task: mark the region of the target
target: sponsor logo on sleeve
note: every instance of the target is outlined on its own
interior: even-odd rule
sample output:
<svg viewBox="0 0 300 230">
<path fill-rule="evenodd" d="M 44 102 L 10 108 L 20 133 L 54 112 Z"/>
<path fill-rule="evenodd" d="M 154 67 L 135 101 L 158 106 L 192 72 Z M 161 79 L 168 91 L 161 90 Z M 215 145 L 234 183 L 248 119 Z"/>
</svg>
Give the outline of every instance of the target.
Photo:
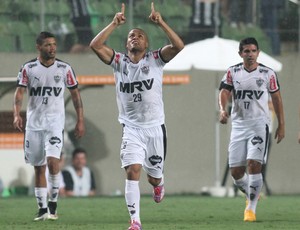
<svg viewBox="0 0 300 230">
<path fill-rule="evenodd" d="M 232 77 L 230 70 L 228 70 L 226 79 L 227 83 L 227 84 L 232 85 L 233 84 Z"/>
<path fill-rule="evenodd" d="M 72 86 L 73 85 L 77 84 L 76 83 L 73 76 L 72 72 L 69 70 L 67 73 L 67 84 Z"/>
<path fill-rule="evenodd" d="M 23 68 L 22 75 L 22 79 L 21 84 L 26 85 L 28 84 L 28 78 L 27 71 L 24 69 Z"/>
<path fill-rule="evenodd" d="M 154 51 L 153 54 L 154 58 L 157 59 L 159 58 L 158 51 Z"/>
<path fill-rule="evenodd" d="M 270 90 L 272 91 L 277 89 L 277 87 L 276 80 L 274 75 L 272 75 L 270 79 Z"/>
</svg>

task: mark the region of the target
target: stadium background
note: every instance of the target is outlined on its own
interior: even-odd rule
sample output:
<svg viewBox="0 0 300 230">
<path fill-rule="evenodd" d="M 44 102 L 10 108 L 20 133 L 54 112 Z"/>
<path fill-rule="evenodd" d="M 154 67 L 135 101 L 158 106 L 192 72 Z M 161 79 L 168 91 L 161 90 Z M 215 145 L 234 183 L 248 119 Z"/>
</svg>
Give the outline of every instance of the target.
<svg viewBox="0 0 300 230">
<path fill-rule="evenodd" d="M 164 86 L 164 95 L 166 118 L 166 123 L 168 130 L 168 150 L 165 173 L 166 178 L 167 192 L 175 194 L 190 193 L 200 193 L 204 187 L 211 187 L 215 185 L 215 123 L 216 119 L 215 100 L 216 75 L 221 79 L 223 72 L 203 71 L 193 69 L 186 72 L 164 72 L 169 75 L 189 75 L 191 81 L 187 84 L 172 84 Z M 50 0 L 46 1 L 32 0 L 2 0 L 1 4 L 0 21 L 0 66 L 0 103 L 1 125 L 0 135 L 13 132 L 9 126 L 12 122 L 11 112 L 13 95 L 16 75 L 21 65 L 26 61 L 35 57 L 34 42 L 37 32 L 41 29 L 48 29 L 49 22 L 57 19 L 66 24 L 69 29 L 68 41 L 76 41 L 76 37 L 70 21 L 68 8 L 64 0 Z M 80 145 L 88 150 L 88 164 L 94 171 L 96 179 L 98 195 L 112 195 L 123 191 L 125 174 L 120 167 L 119 153 L 121 134 L 121 127 L 117 121 L 117 111 L 114 86 L 110 84 L 82 85 L 81 90 L 85 113 L 87 129 L 86 137 L 73 145 Z M 273 194 L 300 194 L 300 184 L 298 163 L 300 159 L 297 138 L 299 127 L 299 88 L 300 58 L 296 39 L 294 30 L 282 30 L 282 54 L 276 57 L 283 65 L 283 69 L 279 74 L 283 97 L 286 121 L 286 137 L 280 145 L 273 144 L 267 173 L 267 180 Z M 21 147 L 15 148 L 2 145 L 0 149 L 1 160 L 0 175 L 6 187 L 27 187 L 31 184 L 33 173 L 33 168 L 23 162 L 23 155 Z M 59 37 L 59 51 L 57 57 L 70 63 L 78 76 L 112 75 L 111 67 L 103 65 L 92 52 L 81 54 L 69 54 L 66 49 L 64 37 Z M 158 9 L 170 24 L 174 23 L 174 28 L 182 37 L 186 36 L 189 17 L 191 12 L 187 5 L 177 6 L 171 1 L 165 1 L 164 5 L 156 4 Z M 95 33 L 111 20 L 118 8 L 114 8 L 120 1 L 104 1 L 90 0 L 94 5 L 93 11 L 95 15 L 92 26 Z M 145 26 L 149 35 L 152 48 L 157 48 L 165 41 L 158 28 L 154 28 L 137 14 L 133 14 L 133 26 Z M 226 164 L 227 148 L 230 130 L 230 125 L 221 127 L 220 133 L 221 147 L 221 175 L 225 171 Z M 66 132 L 72 134 L 74 110 L 66 93 L 67 113 Z M 123 29 L 115 32 L 109 45 L 122 49 L 122 42 L 127 31 L 126 25 Z M 257 35 L 260 42 L 264 44 L 262 49 L 270 53 L 268 40 L 257 25 L 252 32 L 253 37 Z M 225 37 L 237 40 L 246 34 L 245 30 L 234 33 L 226 33 L 229 29 L 224 22 L 221 28 Z M 143 4 L 135 4 L 134 13 L 140 12 L 142 16 L 147 18 L 149 9 L 142 8 Z M 143 178 L 141 182 L 141 193 L 150 193 L 151 189 Z M 42 2 L 45 4 L 44 19 L 40 20 L 40 10 L 37 6 Z M 284 10 L 287 15 L 290 9 L 294 7 L 289 3 Z M 68 164 L 70 149 L 65 149 Z M 231 187 L 232 183 L 229 176 L 226 186 Z M 147 4 L 151 1 L 139 1 Z"/>
</svg>

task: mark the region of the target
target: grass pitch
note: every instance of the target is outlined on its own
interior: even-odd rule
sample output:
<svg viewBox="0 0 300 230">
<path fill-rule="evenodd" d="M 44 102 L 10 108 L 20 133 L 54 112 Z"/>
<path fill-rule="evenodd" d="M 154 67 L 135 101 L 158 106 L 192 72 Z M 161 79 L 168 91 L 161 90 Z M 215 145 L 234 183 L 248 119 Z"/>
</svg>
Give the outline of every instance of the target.
<svg viewBox="0 0 300 230">
<path fill-rule="evenodd" d="M 209 230 L 232 230 L 236 229 L 241 230 L 277 229 L 284 230 L 300 229 L 300 196 L 273 196 L 261 198 L 257 209 L 257 222 L 253 223 L 247 223 L 243 222 L 243 213 L 245 205 L 245 199 L 240 197 L 232 198 L 219 198 L 200 196 L 169 196 L 167 195 L 161 204 L 155 204 L 151 196 L 142 196 L 141 203 L 141 217 L 144 230 L 175 230 L 179 229 L 196 230 L 202 229 Z M 124 230 L 128 228 L 129 217 L 125 203 L 124 197 L 106 197 L 84 198 L 60 198 L 58 205 L 59 220 L 55 221 L 50 221 L 34 222 L 33 219 L 37 211 L 37 205 L 34 197 L 12 197 L 8 198 L 0 198 L 0 230 L 24 230 L 28 229 L 37 230 L 59 229 L 66 230 L 77 230 L 81 229 L 88 230 L 98 229 L 109 230 Z"/>
</svg>

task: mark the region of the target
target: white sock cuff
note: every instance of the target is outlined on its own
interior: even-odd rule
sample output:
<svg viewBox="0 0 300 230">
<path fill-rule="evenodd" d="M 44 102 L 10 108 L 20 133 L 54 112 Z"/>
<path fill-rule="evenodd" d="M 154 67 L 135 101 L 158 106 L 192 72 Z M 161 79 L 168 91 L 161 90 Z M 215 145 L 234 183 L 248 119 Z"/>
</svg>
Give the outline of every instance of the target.
<svg viewBox="0 0 300 230">
<path fill-rule="evenodd" d="M 237 180 L 235 180 L 232 176 L 233 181 L 237 183 L 243 182 L 248 180 L 248 176 L 246 172 L 243 177 Z"/>
<path fill-rule="evenodd" d="M 260 180 L 264 179 L 263 178 L 261 173 L 257 174 L 249 174 L 249 180 L 255 181 Z"/>
</svg>

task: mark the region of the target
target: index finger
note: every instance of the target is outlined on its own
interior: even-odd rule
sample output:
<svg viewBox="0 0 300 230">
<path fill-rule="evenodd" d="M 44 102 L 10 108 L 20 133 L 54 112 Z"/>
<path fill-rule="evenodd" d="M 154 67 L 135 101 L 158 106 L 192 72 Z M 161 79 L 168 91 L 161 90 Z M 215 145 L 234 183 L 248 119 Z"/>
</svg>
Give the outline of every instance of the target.
<svg viewBox="0 0 300 230">
<path fill-rule="evenodd" d="M 121 12 L 124 16 L 125 12 L 125 4 L 123 2 L 121 8 Z"/>
<path fill-rule="evenodd" d="M 152 2 L 151 5 L 151 11 L 154 12 L 155 12 L 154 6 L 154 2 Z"/>
</svg>

